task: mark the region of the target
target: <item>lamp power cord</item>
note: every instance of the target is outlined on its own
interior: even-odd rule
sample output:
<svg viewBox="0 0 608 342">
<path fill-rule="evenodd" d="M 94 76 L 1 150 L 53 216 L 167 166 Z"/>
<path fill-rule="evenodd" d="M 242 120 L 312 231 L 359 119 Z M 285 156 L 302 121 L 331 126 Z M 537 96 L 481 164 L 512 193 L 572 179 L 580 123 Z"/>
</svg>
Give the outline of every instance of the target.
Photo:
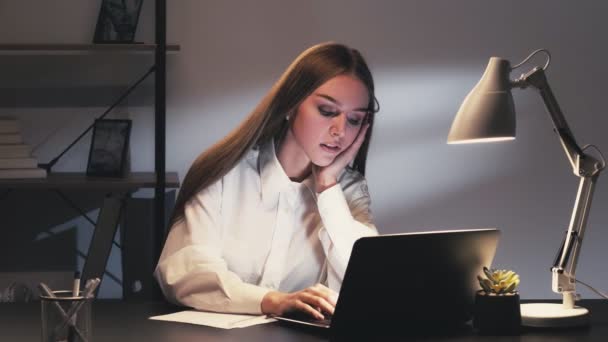
<svg viewBox="0 0 608 342">
<path fill-rule="evenodd" d="M 531 53 L 521 62 L 510 68 L 513 70 L 523 65 L 535 55 L 542 52 L 543 53 L 547 56 L 547 60 L 545 64 L 542 68 L 543 70 L 547 69 L 550 63 L 551 59 L 551 55 L 549 51 L 545 49 L 537 49 Z"/>
<path fill-rule="evenodd" d="M 605 293 L 599 290 L 598 290 L 586 283 L 577 279 L 576 278 L 576 282 L 581 284 L 588 288 L 600 296 L 604 299 L 608 299 L 608 294 Z"/>
</svg>

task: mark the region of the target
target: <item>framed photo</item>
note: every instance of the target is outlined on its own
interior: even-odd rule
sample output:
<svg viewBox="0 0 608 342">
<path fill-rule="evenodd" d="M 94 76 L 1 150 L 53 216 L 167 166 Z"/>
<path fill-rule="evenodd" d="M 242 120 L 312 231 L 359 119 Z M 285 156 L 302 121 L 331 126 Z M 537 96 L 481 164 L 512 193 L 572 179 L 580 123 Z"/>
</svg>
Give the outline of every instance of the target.
<svg viewBox="0 0 608 342">
<path fill-rule="evenodd" d="M 101 0 L 101 6 L 95 30 L 93 43 L 133 43 L 140 12 L 143 0 Z"/>
<path fill-rule="evenodd" d="M 131 125 L 131 120 L 107 119 L 97 119 L 94 124 L 93 133 L 86 172 L 87 176 L 114 177 L 120 177 L 124 176 L 127 159 Z"/>
</svg>

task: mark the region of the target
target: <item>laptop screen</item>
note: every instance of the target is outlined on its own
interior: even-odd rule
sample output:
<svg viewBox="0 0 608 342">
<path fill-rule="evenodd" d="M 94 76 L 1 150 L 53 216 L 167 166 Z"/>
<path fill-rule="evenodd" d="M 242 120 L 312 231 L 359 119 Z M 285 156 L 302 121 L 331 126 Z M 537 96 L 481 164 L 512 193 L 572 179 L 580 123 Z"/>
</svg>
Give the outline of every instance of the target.
<svg viewBox="0 0 608 342">
<path fill-rule="evenodd" d="M 332 330 L 347 330 L 352 333 L 356 333 L 358 329 L 367 331 L 379 329 L 422 329 L 455 326 L 461 325 L 471 319 L 475 293 L 479 287 L 476 276 L 481 273 L 484 266 L 490 267 L 495 253 L 500 232 L 496 229 L 442 231 L 385 235 L 361 238 L 355 243 L 344 278 L 338 301 L 331 325 Z"/>
</svg>

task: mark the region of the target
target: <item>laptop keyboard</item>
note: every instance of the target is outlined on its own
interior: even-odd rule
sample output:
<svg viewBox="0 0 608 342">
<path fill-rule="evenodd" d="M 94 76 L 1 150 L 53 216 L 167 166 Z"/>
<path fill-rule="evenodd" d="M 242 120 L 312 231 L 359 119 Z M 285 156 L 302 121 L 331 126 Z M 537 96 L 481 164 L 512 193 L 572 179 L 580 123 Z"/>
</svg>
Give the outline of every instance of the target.
<svg viewBox="0 0 608 342">
<path fill-rule="evenodd" d="M 310 317 L 310 321 L 316 322 L 320 324 L 327 325 L 329 326 L 331 324 L 331 320 L 332 316 L 327 314 L 325 316 L 324 314 L 324 319 L 321 320 Z"/>
<path fill-rule="evenodd" d="M 331 323 L 332 315 L 331 315 L 327 313 L 324 314 L 324 319 L 320 320 L 313 317 L 306 313 L 302 312 L 291 312 L 289 313 L 284 315 L 284 317 L 295 320 L 300 321 L 307 322 L 319 325 L 323 325 L 330 326 Z"/>
</svg>

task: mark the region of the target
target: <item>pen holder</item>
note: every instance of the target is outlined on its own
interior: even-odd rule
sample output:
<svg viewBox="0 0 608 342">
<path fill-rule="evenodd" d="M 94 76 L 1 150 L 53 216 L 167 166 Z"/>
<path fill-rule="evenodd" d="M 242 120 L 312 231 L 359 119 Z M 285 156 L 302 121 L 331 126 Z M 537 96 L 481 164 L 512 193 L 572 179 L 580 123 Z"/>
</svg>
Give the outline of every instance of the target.
<svg viewBox="0 0 608 342">
<path fill-rule="evenodd" d="M 56 342 L 60 341 L 75 342 L 91 342 L 92 331 L 91 308 L 93 298 L 86 298 L 82 296 L 73 296 L 71 291 L 53 291 L 54 297 L 41 295 L 41 310 L 42 336 L 41 340 L 44 342 Z"/>
</svg>

